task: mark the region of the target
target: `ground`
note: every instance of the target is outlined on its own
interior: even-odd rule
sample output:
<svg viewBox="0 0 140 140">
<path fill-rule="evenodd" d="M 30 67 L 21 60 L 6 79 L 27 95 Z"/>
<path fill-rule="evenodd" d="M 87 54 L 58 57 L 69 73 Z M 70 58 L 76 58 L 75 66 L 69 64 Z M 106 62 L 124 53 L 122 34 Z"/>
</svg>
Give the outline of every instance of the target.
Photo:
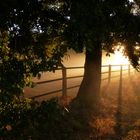
<svg viewBox="0 0 140 140">
<path fill-rule="evenodd" d="M 110 84 L 103 87 L 102 91 L 101 108 L 101 116 L 97 122 L 100 124 L 96 125 L 99 127 L 100 125 L 99 131 L 102 131 L 99 133 L 103 134 L 105 133 L 108 135 L 116 135 L 126 140 L 126 139 L 129 140 L 130 138 L 133 140 L 139 140 L 140 138 L 140 108 L 140 95 L 139 78 L 139 73 L 137 73 L 130 77 L 123 77 L 121 82 L 121 84 L 119 79 L 115 81 L 114 81 Z"/>
<path fill-rule="evenodd" d="M 83 136 L 84 132 L 88 133 L 87 139 L 86 137 L 83 139 L 90 140 L 140 140 L 140 89 L 139 82 L 140 74 L 138 73 L 131 73 L 133 74 L 129 77 L 127 76 L 123 76 L 121 80 L 119 78 L 110 80 L 110 83 L 102 84 L 101 95 L 101 100 L 100 113 L 96 116 L 93 115 L 88 122 L 88 127 L 86 129 L 85 126 L 87 126 L 83 121 L 81 121 L 82 116 L 77 116 L 80 114 L 76 113 L 76 115 L 77 115 L 75 120 L 80 123 L 80 126 L 78 126 L 78 129 L 80 129 L 78 133 L 82 134 Z M 67 101 L 71 98 L 62 98 L 60 102 L 64 104 L 62 105 L 68 105 Z M 77 140 L 84 140 L 81 138 Z M 85 128 L 82 128 L 82 124 L 83 126 Z M 82 114 L 86 116 L 84 113 Z M 70 123 L 71 125 L 71 120 Z"/>
<path fill-rule="evenodd" d="M 95 117 L 95 116 L 91 117 L 90 121 L 89 122 L 90 131 L 87 132 L 89 137 L 88 139 L 86 140 L 90 140 L 89 138 L 91 138 L 91 140 L 111 140 L 117 139 L 128 140 L 139 140 L 140 138 L 140 88 L 139 83 L 140 75 L 138 72 L 132 71 L 129 77 L 128 73 L 123 72 L 121 79 L 120 78 L 120 73 L 113 75 L 112 73 L 112 77 L 110 81 L 110 83 L 107 79 L 102 81 L 101 90 L 101 100 L 100 113 L 99 115 Z M 77 89 L 76 89 L 74 94 L 68 94 L 68 96 L 64 98 L 60 98 L 60 103 L 67 106 L 71 100 L 76 94 Z M 79 133 L 83 133 L 84 130 L 80 128 Z M 69 122 L 71 126 L 71 117 L 69 121 Z M 84 124 L 80 122 L 82 126 Z M 80 120 L 76 120 L 74 121 L 78 121 Z M 72 121 L 73 123 L 73 118 Z M 78 128 L 79 130 L 79 125 Z"/>
<path fill-rule="evenodd" d="M 120 71 L 118 72 L 111 73 L 111 78 L 109 82 L 108 77 L 108 73 L 102 79 L 101 89 L 101 93 L 100 114 L 97 116 L 91 116 L 91 118 L 88 123 L 89 124 L 88 126 L 90 131 L 87 132 L 84 123 L 79 121 L 76 116 L 76 120 L 74 121 L 74 118 L 67 120 L 65 125 L 64 126 L 69 124 L 69 130 L 71 126 L 73 130 L 73 123 L 74 123 L 74 127 L 76 131 L 72 131 L 72 135 L 75 136 L 80 135 L 86 132 L 88 135 L 88 139 L 78 139 L 79 140 L 116 140 L 114 139 L 121 140 L 140 140 L 140 88 L 139 84 L 140 80 L 140 75 L 139 73 L 132 70 L 129 76 L 128 70 L 124 70 L 122 74 L 122 76 L 120 79 Z M 58 84 L 57 82 L 52 85 L 47 84 L 43 84 L 34 88 L 34 89 L 25 88 L 25 96 L 28 97 L 36 96 L 40 91 L 40 94 L 50 90 L 51 92 L 51 89 L 59 89 L 62 84 L 59 80 Z M 64 106 L 68 106 L 70 101 L 75 97 L 78 90 L 78 88 L 73 89 L 69 90 L 68 91 L 67 97 L 63 98 L 58 98 L 60 99 L 60 103 Z M 62 96 L 62 92 L 58 92 L 58 93 L 51 95 L 47 96 L 43 96 L 37 99 L 41 100 L 46 99 L 57 96 L 61 97 Z M 67 83 L 71 85 L 80 84 L 82 78 L 78 78 L 80 79 L 69 80 Z M 48 78 L 48 73 L 44 73 L 42 79 L 43 80 L 47 79 L 46 78 L 46 77 L 50 80 L 53 76 L 52 72 Z M 58 72 L 55 77 L 56 78 L 60 78 L 61 76 L 61 72 Z M 82 73 L 81 72 L 74 70 L 75 75 L 80 74 Z M 72 76 L 70 71 L 69 69 L 68 74 L 68 75 Z M 77 140 L 76 138 L 72 140 Z M 79 130 L 76 129 L 78 127 Z M 74 65 L 77 66 L 77 64 Z M 81 127 L 83 126 L 84 128 Z"/>
</svg>

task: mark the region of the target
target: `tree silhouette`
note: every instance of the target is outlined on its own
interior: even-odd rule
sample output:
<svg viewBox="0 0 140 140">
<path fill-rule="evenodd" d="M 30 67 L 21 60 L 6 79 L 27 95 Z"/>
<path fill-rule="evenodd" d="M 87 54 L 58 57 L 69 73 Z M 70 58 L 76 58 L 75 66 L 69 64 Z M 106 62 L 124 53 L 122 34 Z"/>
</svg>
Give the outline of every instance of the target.
<svg viewBox="0 0 140 140">
<path fill-rule="evenodd" d="M 100 97 L 101 69 L 102 48 L 108 52 L 112 52 L 115 45 L 119 44 L 124 45 L 124 53 L 128 56 L 131 63 L 135 68 L 139 70 L 139 66 L 138 62 L 139 58 L 139 52 L 138 46 L 140 42 L 140 16 L 138 8 L 135 3 L 128 0 L 89 0 L 88 2 L 85 0 L 64 0 L 66 1 L 58 0 L 25 0 L 21 1 L 17 0 L 7 0 L 1 2 L 0 7 L 0 71 L 0 84 L 2 99 L 9 98 L 16 95 L 19 96 L 23 91 L 23 87 L 32 85 L 30 81 L 31 77 L 39 74 L 39 72 L 44 70 L 53 71 L 61 64 L 61 59 L 68 48 L 72 48 L 77 52 L 81 52 L 86 51 L 86 56 L 84 77 L 76 99 L 81 104 L 88 107 L 97 108 Z M 137 4 L 139 4 L 137 0 Z"/>
<path fill-rule="evenodd" d="M 83 52 L 81 51 L 86 50 L 85 68 L 84 77 L 79 90 L 76 100 L 83 106 L 93 107 L 93 110 L 97 109 L 100 97 L 101 70 L 101 57 L 102 57 L 101 53 L 102 49 L 106 50 L 108 52 L 113 52 L 113 48 L 117 45 L 120 44 L 124 46 L 124 54 L 128 56 L 131 63 L 138 71 L 139 69 L 139 49 L 136 49 L 140 42 L 140 19 L 139 10 L 135 7 L 137 3 L 131 2 L 128 0 L 116 0 L 118 1 L 110 0 L 89 0 L 88 2 L 85 0 L 81 1 L 77 0 L 78 1 L 70 0 L 70 20 L 68 28 L 66 33 L 71 48 L 78 52 Z"/>
<path fill-rule="evenodd" d="M 12 99 L 10 98 L 15 96 L 19 97 L 23 92 L 23 88 L 26 86 L 32 86 L 31 77 L 36 76 L 42 71 L 54 71 L 61 63 L 61 59 L 66 49 L 64 42 L 62 40 L 61 35 L 65 26 L 64 10 L 62 9 L 63 3 L 58 1 L 54 1 L 30 0 L 22 0 L 24 1 L 16 0 L 8 0 L 4 1 L 1 1 L 0 6 L 0 84 L 0 95 L 2 101 Z"/>
</svg>

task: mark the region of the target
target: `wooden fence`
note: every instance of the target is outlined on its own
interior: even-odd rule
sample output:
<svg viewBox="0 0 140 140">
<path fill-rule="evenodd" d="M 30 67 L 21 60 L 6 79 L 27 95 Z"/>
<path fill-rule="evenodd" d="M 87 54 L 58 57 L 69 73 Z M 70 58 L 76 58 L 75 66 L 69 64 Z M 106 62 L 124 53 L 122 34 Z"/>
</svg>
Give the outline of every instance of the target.
<svg viewBox="0 0 140 140">
<path fill-rule="evenodd" d="M 61 89 L 56 90 L 49 92 L 40 94 L 36 96 L 30 97 L 33 99 L 38 98 L 44 96 L 46 96 L 50 94 L 54 94 L 60 92 L 62 92 L 62 96 L 67 96 L 67 91 L 70 89 L 76 88 L 80 86 L 80 85 L 69 86 L 68 84 L 68 80 L 70 79 L 81 78 L 83 77 L 83 73 L 82 75 L 73 76 L 69 76 L 67 72 L 68 70 L 72 70 L 83 69 L 85 68 L 81 66 L 79 67 L 65 67 L 63 65 L 63 67 L 56 70 L 60 70 L 62 73 L 62 78 L 52 79 L 53 80 L 41 81 L 35 83 L 39 85 L 42 84 L 44 84 L 56 82 L 57 81 L 62 82 L 62 86 Z M 102 81 L 106 80 L 108 84 L 109 83 L 110 83 L 112 78 L 118 78 L 122 79 L 123 76 L 129 76 L 133 73 L 131 72 L 135 72 L 135 71 L 132 67 L 132 66 L 128 64 L 129 65 L 102 65 L 102 71 L 101 75 L 102 79 L 101 79 Z"/>
</svg>

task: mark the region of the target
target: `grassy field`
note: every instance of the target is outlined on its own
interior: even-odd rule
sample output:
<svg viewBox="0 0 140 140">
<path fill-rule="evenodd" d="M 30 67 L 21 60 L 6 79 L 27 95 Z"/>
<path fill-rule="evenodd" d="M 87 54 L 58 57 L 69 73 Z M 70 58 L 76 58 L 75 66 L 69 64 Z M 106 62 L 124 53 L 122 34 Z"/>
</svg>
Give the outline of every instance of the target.
<svg viewBox="0 0 140 140">
<path fill-rule="evenodd" d="M 67 126 L 68 131 L 64 132 L 74 140 L 116 140 L 114 139 L 121 140 L 140 140 L 140 85 L 140 74 L 132 72 L 130 77 L 129 78 L 128 74 L 122 76 L 121 81 L 119 75 L 111 79 L 110 83 L 108 83 L 108 80 L 104 81 L 102 81 L 101 90 L 100 115 L 96 116 L 91 116 L 90 121 L 89 119 L 88 124 L 85 128 L 85 123 L 81 122 L 79 114 L 77 114 L 74 116 L 66 118 L 66 122 L 62 122 L 62 134 L 64 129 L 63 127 Z M 75 97 L 78 90 L 78 88 L 76 89 L 69 90 L 67 98 L 61 98 L 61 93 L 54 94 L 54 96 L 51 95 L 38 98 L 40 100 L 44 100 L 49 99 L 56 96 L 59 96 L 60 104 L 63 106 L 69 106 L 69 102 Z M 72 129 L 76 129 L 76 131 L 74 130 Z M 75 139 L 72 138 L 75 137 Z"/>
<path fill-rule="evenodd" d="M 117 137 L 126 140 L 139 140 L 140 138 L 140 95 L 139 76 L 137 73 L 137 75 L 130 77 L 123 77 L 121 83 L 119 79 L 115 81 L 114 81 L 109 85 L 104 86 L 104 89 L 102 89 L 101 110 L 101 115 L 97 120 L 97 126 L 99 130 L 99 134 L 104 135 L 117 135 Z"/>
<path fill-rule="evenodd" d="M 120 82 L 119 78 L 116 80 L 112 80 L 110 84 L 106 84 L 102 85 L 101 96 L 101 102 L 100 111 L 99 115 L 95 116 L 91 116 L 90 120 L 88 121 L 88 125 L 87 130 L 89 130 L 87 135 L 87 140 L 136 140 L 140 140 L 140 89 L 139 82 L 140 82 L 139 78 L 140 78 L 139 74 L 137 74 L 130 77 L 123 77 L 121 81 Z M 68 100 L 72 99 L 69 96 L 69 98 L 61 100 L 61 103 L 68 105 Z M 83 130 L 85 132 L 84 128 L 80 130 L 79 131 L 79 135 L 83 134 Z M 81 124 L 80 128 L 82 128 L 82 124 L 79 120 L 80 125 Z M 81 138 L 79 138 L 79 140 L 84 140 Z M 83 128 L 85 124 L 83 122 Z M 80 121 L 80 117 L 79 115 L 79 119 Z M 78 120 L 75 121 L 78 122 Z"/>
</svg>

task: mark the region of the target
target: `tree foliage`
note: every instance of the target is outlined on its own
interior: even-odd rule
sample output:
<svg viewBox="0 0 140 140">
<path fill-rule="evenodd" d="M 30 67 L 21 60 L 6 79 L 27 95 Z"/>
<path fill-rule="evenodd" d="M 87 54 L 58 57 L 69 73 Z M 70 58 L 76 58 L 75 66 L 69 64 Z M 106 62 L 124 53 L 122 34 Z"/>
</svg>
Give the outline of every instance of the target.
<svg viewBox="0 0 140 140">
<path fill-rule="evenodd" d="M 1 97 L 7 99 L 10 93 L 12 95 L 20 95 L 23 91 L 23 87 L 32 85 L 31 80 L 30 80 L 32 76 L 36 76 L 41 71 L 47 70 L 54 71 L 61 63 L 61 59 L 68 48 L 72 48 L 78 52 L 85 50 L 89 52 L 96 51 L 95 46 L 98 46 L 95 44 L 100 44 L 100 46 L 108 52 L 113 52 L 114 46 L 118 45 L 118 43 L 125 46 L 124 54 L 128 56 L 130 61 L 135 68 L 139 69 L 138 59 L 140 55 L 138 47 L 140 43 L 140 17 L 139 10 L 135 8 L 139 1 L 135 0 L 136 3 L 125 0 L 113 1 L 115 0 L 89 0 L 88 2 L 85 0 L 81 1 L 67 0 L 52 0 L 54 1 L 46 0 L 25 0 L 21 1 L 17 0 L 5 0 L 0 3 L 0 71 L 0 90 Z M 67 46 L 66 46 L 65 42 L 67 40 Z"/>
<path fill-rule="evenodd" d="M 138 68 L 138 65 L 139 55 L 136 55 L 136 46 L 139 46 L 140 42 L 140 19 L 139 10 L 138 12 L 139 7 L 138 6 L 136 11 L 136 3 L 132 2 L 128 0 L 121 0 L 117 1 L 111 0 L 92 0 L 88 1 L 88 2 L 84 0 L 81 2 L 82 1 L 77 1 L 71 0 L 70 21 L 69 27 L 67 31 L 67 35 L 72 48 L 73 48 L 77 51 L 83 51 L 84 47 L 86 50 L 90 51 L 94 50 L 94 47 L 99 41 L 101 45 L 103 49 L 104 49 L 108 52 L 113 52 L 114 47 L 119 44 L 124 45 L 125 51 L 124 49 L 124 54 L 128 56 L 130 61 L 135 68 Z"/>
<path fill-rule="evenodd" d="M 63 125 L 62 124 L 64 118 L 67 114 L 66 110 L 61 106 L 58 103 L 57 99 L 53 99 L 49 101 L 44 101 L 40 103 L 38 102 L 33 101 L 29 99 L 14 99 L 13 101 L 4 104 L 0 103 L 0 139 L 4 139 L 9 140 L 13 139 L 18 140 L 29 140 L 29 139 L 33 140 L 37 140 L 39 139 L 44 140 L 47 138 L 46 137 L 51 140 L 61 139 L 60 137 L 64 135 L 60 135 L 61 131 Z M 55 125 L 57 124 L 61 124 L 61 126 L 59 125 Z M 65 129 L 64 127 L 63 130 Z"/>
<path fill-rule="evenodd" d="M 63 8 L 64 2 L 56 0 L 52 1 L 46 0 L 25 0 L 21 1 L 19 0 L 7 1 L 1 1 L 0 12 L 0 71 L 1 69 L 0 76 L 0 89 L 2 100 L 4 100 L 15 95 L 19 96 L 23 91 L 23 87 L 32 85 L 31 80 L 32 76 L 36 76 L 39 72 L 48 70 L 49 71 L 54 71 L 61 63 L 61 59 L 63 55 L 66 50 L 65 44 L 62 38 L 63 29 L 65 26 L 66 19 L 64 17 L 64 12 Z"/>
<path fill-rule="evenodd" d="M 140 19 L 139 8 L 134 1 L 126 0 L 87 0 L 89 1 L 84 0 L 80 1 L 81 0 L 70 0 L 69 2 L 70 8 L 69 12 L 70 18 L 68 26 L 66 30 L 66 37 L 68 41 L 69 47 L 73 49 L 78 52 L 86 51 L 85 55 L 86 55 L 84 71 L 84 75 L 75 101 L 77 108 L 77 102 L 80 107 L 78 108 L 85 107 L 88 109 L 91 108 L 96 115 L 96 111 L 99 110 L 100 95 L 101 75 L 101 62 L 102 58 L 101 51 L 103 49 L 107 51 L 107 53 L 113 53 L 116 48 L 120 49 L 122 45 L 124 48 L 124 55 L 128 56 L 131 64 L 138 70 L 140 69 L 139 64 L 139 60 L 140 54 L 139 56 L 140 47 L 139 49 L 140 41 Z"/>
</svg>

